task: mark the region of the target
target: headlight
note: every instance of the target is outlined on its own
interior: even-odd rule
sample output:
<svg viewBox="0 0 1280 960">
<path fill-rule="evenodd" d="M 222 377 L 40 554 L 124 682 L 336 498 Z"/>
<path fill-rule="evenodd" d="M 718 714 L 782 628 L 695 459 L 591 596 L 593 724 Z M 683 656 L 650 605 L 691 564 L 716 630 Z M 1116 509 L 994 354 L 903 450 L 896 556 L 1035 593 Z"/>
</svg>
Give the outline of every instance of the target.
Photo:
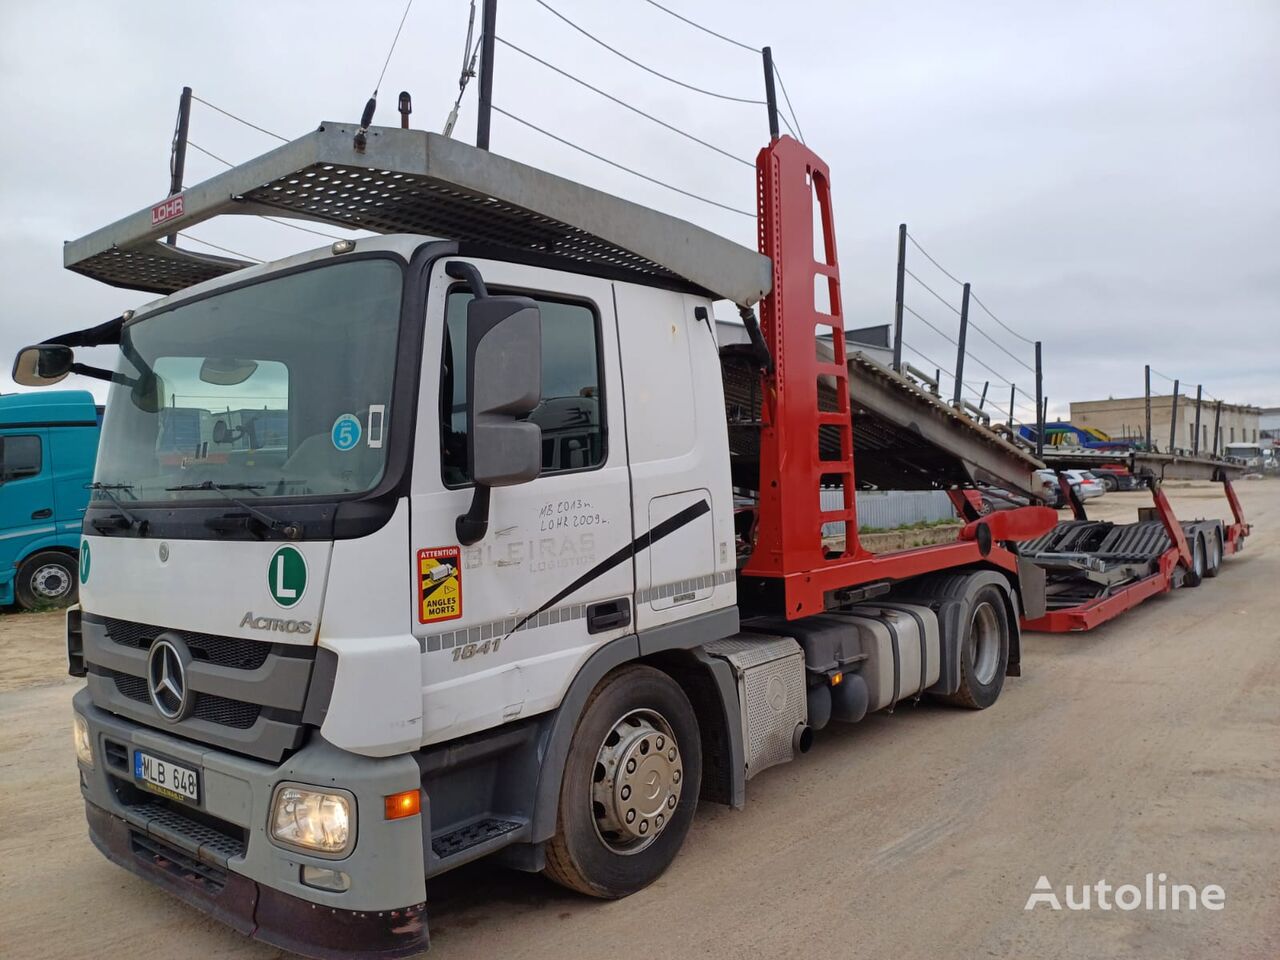
<svg viewBox="0 0 1280 960">
<path fill-rule="evenodd" d="M 277 788 L 272 808 L 270 833 L 273 839 L 280 844 L 327 856 L 345 856 L 354 847 L 355 827 L 354 800 L 347 795 L 317 791 L 298 786 L 282 785 Z"/>
<path fill-rule="evenodd" d="M 78 761 L 85 766 L 92 768 L 94 764 L 92 746 L 87 721 L 77 712 L 73 717 L 73 736 L 76 756 Z"/>
</svg>

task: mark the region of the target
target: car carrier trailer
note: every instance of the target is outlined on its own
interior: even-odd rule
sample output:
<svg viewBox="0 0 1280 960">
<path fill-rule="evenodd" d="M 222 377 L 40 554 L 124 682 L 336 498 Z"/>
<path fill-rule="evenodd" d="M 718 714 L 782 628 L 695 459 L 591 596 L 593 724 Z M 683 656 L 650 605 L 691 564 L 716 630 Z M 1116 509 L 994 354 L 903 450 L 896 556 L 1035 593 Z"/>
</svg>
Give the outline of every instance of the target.
<svg viewBox="0 0 1280 960">
<path fill-rule="evenodd" d="M 760 252 L 745 249 L 686 222 L 430 133 L 325 122 L 318 130 L 65 246 L 66 266 L 91 278 L 163 297 L 106 323 L 21 351 L 14 377 L 37 386 L 76 372 L 112 381 L 82 551 L 80 605 L 67 619 L 70 672 L 88 679 L 73 701 L 76 753 L 91 839 L 108 858 L 248 935 L 309 956 L 408 955 L 427 945 L 429 879 L 485 856 L 598 897 L 623 897 L 658 878 L 680 849 L 700 798 L 742 807 L 748 779 L 810 747 L 816 730 L 929 694 L 966 708 L 990 707 L 1020 663 L 1020 621 L 1044 616 L 1044 572 L 1015 547 L 1051 531 L 1057 514 L 1037 505 L 970 520 L 953 543 L 876 555 L 859 544 L 854 490 L 860 475 L 907 485 L 966 488 L 987 472 L 1028 479 L 1038 462 L 845 351 L 828 168 L 809 148 L 782 136 L 758 154 Z M 261 265 L 191 253 L 160 238 L 215 216 L 264 213 L 368 229 L 379 234 Z M 715 300 L 736 303 L 753 338 L 748 357 L 721 355 L 710 318 Z M 74 347 L 119 344 L 118 369 L 101 371 L 74 360 Z M 735 528 L 736 496 L 759 503 L 745 544 Z M 820 488 L 844 490 L 841 509 L 822 511 Z M 826 522 L 846 524 L 842 547 L 823 543 Z M 746 382 L 745 403 L 724 385 Z"/>
<path fill-rule="evenodd" d="M 1046 610 L 1042 616 L 1023 619 L 1023 629 L 1054 632 L 1082 631 L 1091 629 L 1151 598 L 1180 587 L 1193 587 L 1218 576 L 1225 558 L 1241 552 L 1250 530 L 1231 478 L 1243 472 L 1243 465 L 1210 457 L 1174 455 L 1133 451 L 1121 458 L 1130 472 L 1151 492 L 1154 506 L 1140 510 L 1138 522 L 1126 524 L 1091 520 L 1062 472 L 1058 474 L 1063 496 L 1071 507 L 1074 519 L 1059 524 L 1039 538 L 1017 544 L 1016 551 L 1046 572 Z M 1180 521 L 1160 486 L 1164 479 L 1214 480 L 1221 483 L 1233 520 L 1205 519 Z M 1086 451 L 1046 453 L 1045 460 L 1055 470 L 1088 469 L 1099 455 Z"/>
</svg>

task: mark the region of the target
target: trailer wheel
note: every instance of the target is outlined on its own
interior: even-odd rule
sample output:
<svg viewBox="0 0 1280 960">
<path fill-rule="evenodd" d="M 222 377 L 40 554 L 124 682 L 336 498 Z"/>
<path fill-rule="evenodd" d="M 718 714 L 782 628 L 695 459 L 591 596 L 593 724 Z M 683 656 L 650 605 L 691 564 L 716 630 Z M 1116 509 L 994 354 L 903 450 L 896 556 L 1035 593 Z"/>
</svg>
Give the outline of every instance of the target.
<svg viewBox="0 0 1280 960">
<path fill-rule="evenodd" d="M 1185 574 L 1184 585 L 1188 587 L 1198 587 L 1202 582 L 1206 574 L 1206 549 L 1204 536 L 1200 533 L 1196 533 L 1191 544 L 1192 560 L 1192 566 Z"/>
<path fill-rule="evenodd" d="M 950 703 L 973 709 L 985 709 L 995 702 L 1002 689 L 1008 662 L 1010 642 L 1010 625 L 1003 594 L 996 586 L 988 584 L 976 592 L 969 607 L 967 631 L 960 648 L 960 686 L 956 692 L 941 698 Z"/>
<path fill-rule="evenodd" d="M 1114 476 L 1106 472 L 1102 472 L 1097 475 L 1105 491 L 1109 493 L 1117 491 L 1119 487 L 1118 479 Z"/>
<path fill-rule="evenodd" d="M 76 561 L 67 554 L 56 551 L 43 551 L 32 555 L 22 562 L 18 569 L 15 582 L 15 594 L 18 605 L 27 610 L 33 610 L 45 607 L 64 607 L 74 602 L 77 594 L 78 576 Z"/>
<path fill-rule="evenodd" d="M 590 696 L 573 737 L 561 785 L 556 836 L 547 844 L 545 874 L 556 883 L 591 896 L 613 900 L 634 893 L 657 879 L 674 859 L 688 833 L 698 801 L 701 778 L 701 741 L 696 715 L 681 687 L 665 673 L 646 665 L 628 665 L 607 676 Z"/>
<path fill-rule="evenodd" d="M 1208 550 L 1205 572 L 1205 576 L 1209 578 L 1216 578 L 1221 570 L 1224 552 L 1221 529 L 1214 529 L 1207 538 Z"/>
</svg>

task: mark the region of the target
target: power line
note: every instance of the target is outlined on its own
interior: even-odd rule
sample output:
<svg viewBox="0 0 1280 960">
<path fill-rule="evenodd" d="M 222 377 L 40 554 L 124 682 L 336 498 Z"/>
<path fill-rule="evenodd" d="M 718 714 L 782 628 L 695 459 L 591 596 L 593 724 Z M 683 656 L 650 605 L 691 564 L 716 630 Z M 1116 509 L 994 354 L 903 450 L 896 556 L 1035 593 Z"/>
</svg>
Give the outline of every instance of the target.
<svg viewBox="0 0 1280 960">
<path fill-rule="evenodd" d="M 1035 341 L 1022 335 L 1007 325 L 991 311 L 971 289 L 970 298 L 993 320 L 1010 334 L 1028 344 L 1034 344 Z M 907 235 L 911 242 L 922 255 L 940 271 L 955 283 L 962 286 L 963 282 L 947 270 L 933 257 L 923 247 L 913 235 L 908 232 Z"/>
<path fill-rule="evenodd" d="M 188 232 L 184 232 L 179 235 L 186 237 L 189 240 L 220 251 L 242 259 L 258 263 L 264 262 L 262 260 L 217 244 L 198 238 Z"/>
<path fill-rule="evenodd" d="M 1020 365 L 1030 372 L 1034 374 L 1034 368 L 1006 348 L 992 337 L 971 319 L 968 321 L 970 327 L 975 330 L 995 346 Z M 972 297 L 972 291 L 970 295 Z"/>
<path fill-rule="evenodd" d="M 412 7 L 414 0 L 408 0 L 400 22 L 396 31 L 389 49 L 377 82 L 374 87 L 373 94 L 375 98 L 382 84 L 385 74 L 411 7 Z"/>
<path fill-rule="evenodd" d="M 282 136 L 264 128 L 207 101 L 196 95 L 192 94 L 192 99 L 228 117 L 265 134 L 287 143 L 288 139 Z"/>
<path fill-rule="evenodd" d="M 760 48 L 757 48 L 733 39 L 694 21 L 652 0 L 644 0 L 650 5 L 693 27 L 730 44 L 757 54 L 761 52 Z"/>
<path fill-rule="evenodd" d="M 234 164 L 222 157 L 210 151 L 191 140 L 188 139 L 187 146 L 229 167 L 233 167 Z"/>
<path fill-rule="evenodd" d="M 955 283 L 962 286 L 963 282 L 961 281 L 948 271 L 935 259 L 929 254 L 909 231 L 907 237 L 920 253 L 924 255 L 934 266 Z"/>
<path fill-rule="evenodd" d="M 659 77 L 684 88 L 712 97 L 729 101 L 757 105 L 764 105 L 765 101 L 756 99 L 742 98 L 707 90 L 676 79 L 638 61 L 606 43 L 551 7 L 545 0 L 534 0 L 541 6 L 568 25 L 597 44 L 619 57 L 651 74 Z"/>
<path fill-rule="evenodd" d="M 307 227 L 282 219 L 263 214 L 257 214 L 261 219 L 297 230 L 336 240 L 340 240 L 344 238 Z M 229 167 L 235 166 L 231 162 L 199 145 L 192 141 L 188 140 L 188 146 Z"/>
<path fill-rule="evenodd" d="M 633 112 L 669 130 L 753 170 L 755 165 L 723 149 L 658 118 L 556 66 L 514 44 L 500 36 L 495 36 L 495 40 L 564 77 Z"/>
<path fill-rule="evenodd" d="M 733 39 L 686 17 L 653 0 L 645 0 L 645 2 L 675 18 L 697 29 L 732 45 L 756 54 L 762 53 L 762 49 Z M 778 80 L 787 108 L 791 114 L 791 118 L 795 126 L 794 130 L 783 114 L 779 114 L 790 133 L 804 143 L 804 139 L 799 122 L 786 90 L 784 82 L 775 60 L 773 66 L 774 72 Z"/>
<path fill-rule="evenodd" d="M 780 72 L 775 61 L 773 61 L 773 72 L 777 78 L 788 110 L 791 114 L 792 119 L 795 123 L 796 129 L 799 133 L 799 138 L 802 144 L 806 142 L 805 141 L 797 116 L 792 105 Z"/>
<path fill-rule="evenodd" d="M 904 272 L 949 309 L 959 317 L 961 311 L 935 291 L 908 268 L 904 268 Z"/>
<path fill-rule="evenodd" d="M 503 109 L 496 105 L 492 105 L 493 110 L 512 120 L 538 132 L 551 139 L 609 165 L 647 181 L 688 197 L 733 213 L 754 219 L 756 214 L 703 197 L 645 174 L 595 153 L 575 143 L 571 142 Z"/>
<path fill-rule="evenodd" d="M 1019 333 L 1010 327 L 1001 320 L 980 300 L 978 296 L 971 291 L 971 297 L 988 316 L 1009 333 L 1025 343 L 1034 345 L 1035 341 Z"/>
</svg>

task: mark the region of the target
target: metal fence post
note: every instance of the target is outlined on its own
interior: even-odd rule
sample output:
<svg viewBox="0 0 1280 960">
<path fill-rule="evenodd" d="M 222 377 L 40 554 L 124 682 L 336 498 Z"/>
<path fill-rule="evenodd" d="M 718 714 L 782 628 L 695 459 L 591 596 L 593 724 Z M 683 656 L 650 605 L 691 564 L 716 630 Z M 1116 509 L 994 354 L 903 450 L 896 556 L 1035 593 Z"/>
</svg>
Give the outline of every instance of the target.
<svg viewBox="0 0 1280 960">
<path fill-rule="evenodd" d="M 1197 385 L 1195 420 L 1193 443 L 1193 455 L 1197 456 L 1199 455 L 1201 440 L 1201 411 L 1202 385 Z"/>
<path fill-rule="evenodd" d="M 176 130 L 171 150 L 171 180 L 169 194 L 171 196 L 182 192 L 185 169 L 185 160 L 188 138 L 192 91 L 190 87 L 184 86 L 181 93 Z M 177 241 L 177 232 L 166 237 L 166 242 L 173 247 Z"/>
<path fill-rule="evenodd" d="M 1035 348 L 1036 410 L 1037 420 L 1037 432 L 1036 453 L 1037 459 L 1043 456 L 1043 439 L 1045 419 L 1045 406 L 1043 392 L 1042 341 L 1035 341 Z"/>
<path fill-rule="evenodd" d="M 1178 407 L 1178 398 L 1180 381 L 1176 379 L 1174 381 L 1171 410 L 1170 440 L 1168 453 L 1173 453 L 1176 448 L 1176 434 Z"/>
<path fill-rule="evenodd" d="M 1152 421 L 1151 398 L 1151 370 L 1150 365 L 1145 365 L 1145 441 L 1147 450 L 1152 450 Z"/>
<path fill-rule="evenodd" d="M 1016 399 L 1016 384 L 1011 383 L 1010 401 L 1008 415 L 1008 427 L 1011 435 L 1013 431 L 1014 421 L 1014 414 Z"/>
<path fill-rule="evenodd" d="M 1220 419 L 1222 400 L 1217 400 L 1215 405 L 1212 452 L 1213 456 L 1217 456 L 1219 450 L 1220 430 Z"/>
<path fill-rule="evenodd" d="M 779 139 L 779 126 L 775 87 L 774 70 L 771 51 L 771 47 L 766 46 L 761 49 L 765 79 L 766 103 L 771 143 Z"/>
<path fill-rule="evenodd" d="M 955 377 L 955 384 L 953 398 L 953 406 L 960 407 L 962 402 L 962 395 L 963 379 L 970 296 L 970 284 L 967 282 L 963 284 Z"/>
<path fill-rule="evenodd" d="M 481 61 L 476 142 L 478 148 L 488 150 L 490 146 L 491 115 L 496 22 L 496 8 L 497 0 L 484 0 L 482 18 Z"/>
<path fill-rule="evenodd" d="M 902 365 L 902 339 L 904 300 L 905 263 L 907 236 L 907 225 L 904 223 L 899 225 L 898 238 L 898 252 L 896 278 L 896 294 L 894 316 L 893 355 L 893 368 L 895 372 L 901 373 Z"/>
</svg>

